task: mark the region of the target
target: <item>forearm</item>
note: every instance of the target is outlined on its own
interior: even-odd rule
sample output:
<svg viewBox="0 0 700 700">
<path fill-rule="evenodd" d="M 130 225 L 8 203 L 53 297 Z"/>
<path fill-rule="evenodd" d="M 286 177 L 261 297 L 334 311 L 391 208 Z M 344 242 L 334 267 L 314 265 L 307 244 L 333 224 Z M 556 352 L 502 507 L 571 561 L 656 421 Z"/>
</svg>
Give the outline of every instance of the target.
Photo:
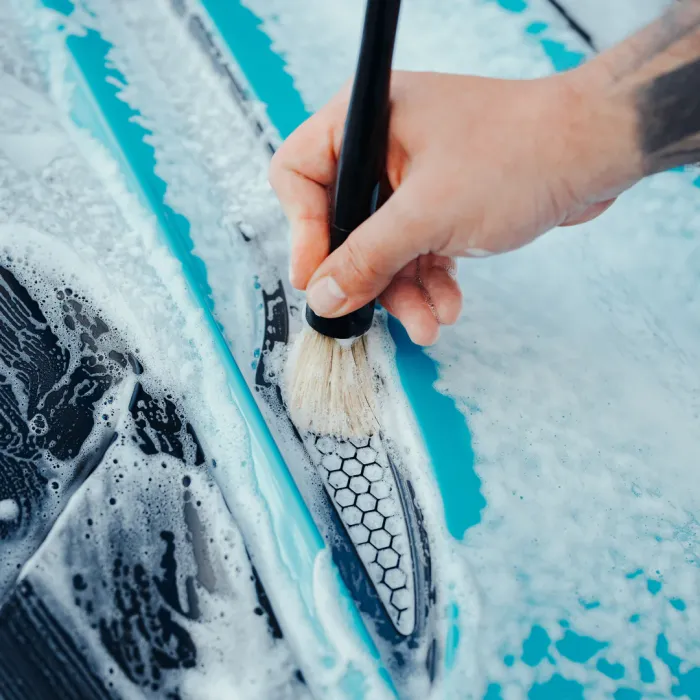
<svg viewBox="0 0 700 700">
<path fill-rule="evenodd" d="M 700 0 L 686 0 L 678 3 L 659 20 L 590 63 L 590 70 L 598 72 L 603 81 L 608 98 L 629 115 L 631 125 L 629 163 L 639 170 L 640 176 L 648 175 L 677 166 L 700 162 Z"/>
</svg>

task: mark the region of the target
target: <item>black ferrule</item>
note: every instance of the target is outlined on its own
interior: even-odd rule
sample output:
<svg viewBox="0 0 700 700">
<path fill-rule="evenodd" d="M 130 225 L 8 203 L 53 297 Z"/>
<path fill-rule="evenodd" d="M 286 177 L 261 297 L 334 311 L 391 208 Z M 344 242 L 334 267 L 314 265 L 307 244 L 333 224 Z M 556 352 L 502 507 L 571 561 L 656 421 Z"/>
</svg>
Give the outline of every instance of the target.
<svg viewBox="0 0 700 700">
<path fill-rule="evenodd" d="M 368 0 L 360 49 L 344 131 L 333 203 L 330 231 L 330 253 L 341 246 L 352 232 L 374 213 L 380 204 L 379 187 L 385 171 L 389 124 L 391 67 L 400 6 L 400 0 Z M 341 317 L 330 319 L 318 316 L 307 305 L 306 318 L 310 326 L 319 333 L 339 339 L 347 339 L 357 337 L 367 332 L 371 326 L 375 304 L 374 300 L 360 309 Z"/>
<path fill-rule="evenodd" d="M 306 319 L 308 323 L 316 332 L 329 337 L 342 340 L 360 337 L 368 331 L 373 321 L 375 301 L 374 300 L 349 314 L 335 318 L 327 318 L 319 316 L 306 305 Z"/>
</svg>

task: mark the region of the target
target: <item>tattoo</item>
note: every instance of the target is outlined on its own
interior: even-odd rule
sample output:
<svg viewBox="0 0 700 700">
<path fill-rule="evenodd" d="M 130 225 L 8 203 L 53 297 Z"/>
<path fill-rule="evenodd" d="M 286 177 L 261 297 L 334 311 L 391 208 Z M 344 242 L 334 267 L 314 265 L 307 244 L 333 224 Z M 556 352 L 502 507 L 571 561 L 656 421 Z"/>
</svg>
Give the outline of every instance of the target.
<svg viewBox="0 0 700 700">
<path fill-rule="evenodd" d="M 662 15 L 660 19 L 634 37 L 630 41 L 631 51 L 618 59 L 618 64 L 612 67 L 613 76 L 616 80 L 620 80 L 634 73 L 651 61 L 700 29 L 700 0 L 682 0 Z"/>
<path fill-rule="evenodd" d="M 613 81 L 625 91 L 624 83 L 632 87 L 638 122 L 638 140 L 645 175 L 700 161 L 700 0 L 680 0 L 657 21 L 612 51 L 609 66 Z"/>
<path fill-rule="evenodd" d="M 700 56 L 693 60 L 671 71 L 656 77 L 638 92 L 637 107 L 639 119 L 639 140 L 646 174 L 650 174 L 674 167 L 700 161 Z"/>
</svg>

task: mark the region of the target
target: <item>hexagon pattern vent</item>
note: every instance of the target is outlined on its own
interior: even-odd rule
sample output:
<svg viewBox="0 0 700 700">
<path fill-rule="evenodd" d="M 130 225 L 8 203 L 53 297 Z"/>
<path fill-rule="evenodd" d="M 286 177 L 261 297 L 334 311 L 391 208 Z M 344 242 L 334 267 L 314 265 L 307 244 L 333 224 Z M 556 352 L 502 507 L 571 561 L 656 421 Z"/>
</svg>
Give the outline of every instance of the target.
<svg viewBox="0 0 700 700">
<path fill-rule="evenodd" d="M 323 480 L 324 484 L 390 619 L 400 634 L 407 635 L 413 631 L 415 620 L 415 601 L 413 577 L 413 564 L 406 522 L 395 478 L 386 453 L 378 436 L 345 441 L 327 436 L 307 435 L 305 444 Z"/>
</svg>

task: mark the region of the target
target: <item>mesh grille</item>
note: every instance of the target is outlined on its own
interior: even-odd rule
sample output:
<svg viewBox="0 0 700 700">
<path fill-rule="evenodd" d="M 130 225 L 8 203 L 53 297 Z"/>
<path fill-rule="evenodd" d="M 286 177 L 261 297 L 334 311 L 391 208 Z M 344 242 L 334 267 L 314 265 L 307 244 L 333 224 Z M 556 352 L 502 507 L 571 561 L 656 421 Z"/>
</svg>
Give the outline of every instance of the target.
<svg viewBox="0 0 700 700">
<path fill-rule="evenodd" d="M 406 636 L 413 631 L 415 620 L 415 605 L 413 585 L 413 566 L 406 523 L 398 493 L 397 485 L 385 451 L 378 437 L 344 440 L 323 436 L 307 436 L 305 442 L 341 519 L 373 583 L 383 605 L 398 632 Z"/>
</svg>

